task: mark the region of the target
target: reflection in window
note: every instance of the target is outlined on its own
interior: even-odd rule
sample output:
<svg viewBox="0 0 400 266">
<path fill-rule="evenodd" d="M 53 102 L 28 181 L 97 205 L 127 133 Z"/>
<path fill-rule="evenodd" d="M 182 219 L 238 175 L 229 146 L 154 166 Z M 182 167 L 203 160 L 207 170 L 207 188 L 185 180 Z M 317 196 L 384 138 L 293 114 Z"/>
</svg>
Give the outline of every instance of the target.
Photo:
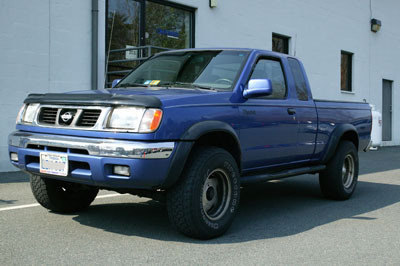
<svg viewBox="0 0 400 266">
<path fill-rule="evenodd" d="M 297 96 L 299 100 L 302 100 L 307 101 L 308 99 L 308 94 L 306 82 L 301 68 L 299 63 L 296 59 L 290 58 L 288 58 L 289 65 L 294 79 Z"/>
<path fill-rule="evenodd" d="M 146 2 L 146 45 L 150 45 L 163 47 L 177 49 L 188 48 L 191 46 L 190 42 L 191 12 L 182 9 L 178 9 L 173 7 L 151 2 Z"/>
<path fill-rule="evenodd" d="M 126 48 L 126 46 L 139 46 L 139 34 L 140 12 L 140 3 L 135 1 L 118 0 L 108 1 L 107 28 L 107 50 L 110 44 L 111 49 L 117 49 Z"/>
<path fill-rule="evenodd" d="M 266 59 L 262 59 L 258 61 L 256 66 L 252 74 L 250 79 L 270 79 L 272 84 L 273 91 L 271 95 L 263 97 L 261 98 L 273 98 L 280 99 L 285 98 L 286 94 L 286 86 L 284 76 L 280 62 L 272 60 Z"/>
<path fill-rule="evenodd" d="M 113 0 L 108 2 L 108 6 L 107 21 L 106 25 L 107 29 L 106 34 L 106 53 L 108 65 L 107 70 L 112 73 L 108 77 L 108 81 L 112 83 L 112 80 L 121 78 L 139 63 L 137 61 L 120 61 L 123 60 L 129 60 L 136 59 L 141 55 L 138 55 L 139 51 L 136 50 L 124 51 L 116 53 L 112 52 L 112 50 L 130 48 L 140 46 L 140 3 L 132 0 Z"/>
<path fill-rule="evenodd" d="M 352 58 L 353 54 L 348 52 L 342 51 L 341 52 L 341 91 L 345 91 L 350 92 L 352 91 Z"/>
<path fill-rule="evenodd" d="M 290 37 L 285 36 L 278 34 L 273 33 L 272 36 L 272 51 L 278 52 L 286 54 L 290 53 L 289 52 L 289 41 Z"/>
<path fill-rule="evenodd" d="M 170 49 L 179 49 L 193 47 L 193 42 L 192 37 L 193 31 L 194 9 L 181 5 L 165 1 L 127 0 L 107 0 L 106 36 L 107 86 L 111 85 L 112 80 L 123 78 L 132 68 L 136 67 L 148 57 L 162 51 Z"/>
<path fill-rule="evenodd" d="M 199 85 L 223 91 L 228 91 L 232 90 L 236 80 L 248 56 L 248 51 L 236 51 L 206 50 L 202 51 L 198 51 L 182 52 L 178 51 L 161 54 L 153 57 L 145 62 L 132 72 L 122 81 L 118 85 L 118 87 L 140 86 L 145 85 L 149 87 L 153 85 L 158 86 L 187 87 L 192 88 L 192 85 Z M 152 80 L 157 82 L 152 84 Z"/>
</svg>

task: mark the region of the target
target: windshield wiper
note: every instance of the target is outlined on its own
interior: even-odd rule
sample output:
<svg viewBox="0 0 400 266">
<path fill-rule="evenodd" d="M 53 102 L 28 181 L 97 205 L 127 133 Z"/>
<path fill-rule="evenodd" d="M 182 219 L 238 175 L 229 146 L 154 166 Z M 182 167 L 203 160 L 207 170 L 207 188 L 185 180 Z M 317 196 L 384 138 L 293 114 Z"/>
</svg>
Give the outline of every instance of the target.
<svg viewBox="0 0 400 266">
<path fill-rule="evenodd" d="M 217 91 L 216 89 L 210 86 L 202 85 L 194 83 L 184 82 L 170 82 L 168 83 L 164 83 L 159 85 L 162 86 L 171 86 L 171 87 L 175 85 L 180 86 L 185 86 L 185 87 L 201 89 L 206 90 Z"/>
<path fill-rule="evenodd" d="M 193 83 L 185 82 L 165 82 L 167 83 L 162 83 L 155 85 L 158 87 L 166 87 L 166 88 L 171 87 L 182 86 L 180 87 L 199 89 L 206 90 L 217 91 L 216 89 L 210 86 L 202 85 Z M 116 85 L 118 86 L 114 88 L 138 87 L 146 87 L 148 88 L 152 86 L 153 85 L 148 84 L 136 83 L 123 83 L 125 84 Z"/>
</svg>

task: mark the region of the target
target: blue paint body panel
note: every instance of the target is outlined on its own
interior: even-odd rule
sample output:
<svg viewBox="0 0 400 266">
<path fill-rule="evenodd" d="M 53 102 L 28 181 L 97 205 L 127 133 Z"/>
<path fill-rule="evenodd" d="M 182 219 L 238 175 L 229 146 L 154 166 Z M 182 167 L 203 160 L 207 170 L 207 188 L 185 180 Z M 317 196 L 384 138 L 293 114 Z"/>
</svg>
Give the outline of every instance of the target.
<svg viewBox="0 0 400 266">
<path fill-rule="evenodd" d="M 164 182 L 171 160 L 172 159 L 155 159 L 151 160 L 135 159 L 114 158 L 68 153 L 69 164 L 70 164 L 69 176 L 65 177 L 58 177 L 54 176 L 53 178 L 61 179 L 72 182 L 76 182 L 94 186 L 112 189 L 113 188 L 129 188 L 146 189 L 160 186 Z M 12 162 L 13 165 L 31 173 L 40 174 L 39 169 L 39 157 L 40 151 L 32 149 L 9 146 L 9 151 L 18 153 L 19 160 L 18 163 Z M 129 166 L 131 170 L 131 174 L 129 177 L 113 175 L 112 170 L 112 165 L 120 165 Z M 83 168 L 79 163 L 84 163 L 88 166 Z"/>
<path fill-rule="evenodd" d="M 194 124 L 207 121 L 218 121 L 224 123 L 234 131 L 240 142 L 242 174 L 248 174 L 254 171 L 266 171 L 277 166 L 291 167 L 300 164 L 318 163 L 327 151 L 327 146 L 337 125 L 350 124 L 356 128 L 359 139 L 359 150 L 363 149 L 369 144 L 371 127 L 371 113 L 369 105 L 364 103 L 354 103 L 319 101 L 313 101 L 309 84 L 303 67 L 300 63 L 306 82 L 308 93 L 308 101 L 300 101 L 297 97 L 294 80 L 287 60 L 290 56 L 263 50 L 242 49 L 250 52 L 247 60 L 231 92 L 218 92 L 188 89 L 158 88 L 137 88 L 90 91 L 71 93 L 91 93 L 96 94 L 109 93 L 123 95 L 149 95 L 157 97 L 162 102 L 163 117 L 159 128 L 156 132 L 146 134 L 96 131 L 17 125 L 17 130 L 52 135 L 63 135 L 102 139 L 110 139 L 140 141 L 174 141 L 179 143 Z M 69 154 L 70 161 L 86 163 L 89 169 L 78 168 L 70 170 L 70 175 L 63 179 L 112 189 L 125 188 L 152 189 L 159 188 L 167 177 L 176 149 L 169 159 L 129 159 L 100 157 L 80 154 Z M 281 62 L 287 88 L 286 99 L 261 99 L 257 98 L 247 99 L 243 97 L 243 92 L 246 87 L 254 65 L 260 57 L 272 58 Z M 9 151 L 18 153 L 19 161 L 13 165 L 32 173 L 38 173 L 38 150 L 9 146 Z M 115 164 L 130 166 L 132 172 L 130 177 L 113 176 L 110 166 Z M 295 114 L 289 114 L 289 109 L 295 109 Z"/>
</svg>

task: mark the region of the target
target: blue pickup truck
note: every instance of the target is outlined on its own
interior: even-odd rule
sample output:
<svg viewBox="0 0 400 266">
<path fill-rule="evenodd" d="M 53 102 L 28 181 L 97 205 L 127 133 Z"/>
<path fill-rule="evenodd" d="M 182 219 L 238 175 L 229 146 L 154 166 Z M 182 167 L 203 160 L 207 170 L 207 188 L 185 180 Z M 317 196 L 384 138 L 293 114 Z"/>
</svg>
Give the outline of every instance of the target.
<svg viewBox="0 0 400 266">
<path fill-rule="evenodd" d="M 351 196 L 356 187 L 359 167 L 358 152 L 369 148 L 372 119 L 369 104 L 313 100 L 308 80 L 301 62 L 294 57 L 268 51 L 248 49 L 188 49 L 160 53 L 145 61 L 110 89 L 59 94 L 31 94 L 26 98 L 17 118 L 17 130 L 9 135 L 9 152 L 11 163 L 30 174 L 33 194 L 42 206 L 56 212 L 75 212 L 88 208 L 101 188 L 165 201 L 171 223 L 180 232 L 193 238 L 208 239 L 222 235 L 230 226 L 238 209 L 241 186 L 303 174 L 318 174 L 322 194 L 330 199 L 345 200 Z"/>
</svg>

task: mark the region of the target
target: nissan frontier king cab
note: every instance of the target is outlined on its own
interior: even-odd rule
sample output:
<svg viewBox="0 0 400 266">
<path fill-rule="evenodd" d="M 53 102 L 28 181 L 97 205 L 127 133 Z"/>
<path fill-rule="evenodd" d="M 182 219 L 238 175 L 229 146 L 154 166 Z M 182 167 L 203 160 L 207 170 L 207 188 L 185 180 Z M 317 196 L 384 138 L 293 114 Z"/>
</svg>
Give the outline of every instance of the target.
<svg viewBox="0 0 400 266">
<path fill-rule="evenodd" d="M 145 61 L 111 88 L 106 89 L 65 93 L 29 94 L 17 118 L 16 131 L 9 135 L 9 156 L 13 165 L 29 173 L 33 195 L 42 206 L 55 212 L 66 213 L 84 210 L 91 204 L 100 189 L 132 194 L 165 201 L 171 223 L 180 232 L 193 238 L 208 239 L 222 235 L 230 226 L 238 210 L 241 186 L 303 174 L 318 174 L 322 194 L 330 199 L 343 200 L 350 198 L 356 188 L 359 168 L 358 151 L 367 150 L 370 143 L 371 111 L 367 103 L 314 100 L 302 63 L 295 57 L 263 50 L 245 49 L 187 49 L 160 53 Z"/>
</svg>

